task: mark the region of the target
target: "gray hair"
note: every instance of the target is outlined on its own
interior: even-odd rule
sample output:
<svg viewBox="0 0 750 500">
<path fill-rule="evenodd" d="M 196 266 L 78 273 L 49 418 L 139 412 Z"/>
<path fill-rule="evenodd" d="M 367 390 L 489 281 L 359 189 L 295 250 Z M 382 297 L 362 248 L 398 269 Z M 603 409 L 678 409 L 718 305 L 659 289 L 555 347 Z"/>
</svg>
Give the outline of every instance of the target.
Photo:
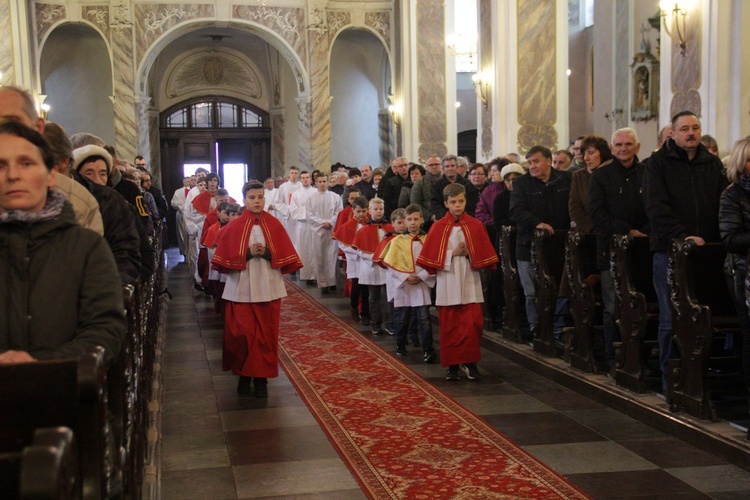
<svg viewBox="0 0 750 500">
<path fill-rule="evenodd" d="M 746 163 L 750 160 L 750 135 L 737 141 L 734 145 L 726 166 L 727 166 L 727 177 L 730 182 L 737 183 L 740 177 L 744 172 Z"/>
<path fill-rule="evenodd" d="M 35 122 L 39 117 L 34 99 L 30 92 L 20 87 L 9 85 L 0 86 L 0 92 L 14 92 L 20 96 L 23 102 L 23 109 L 32 122 Z"/>
<path fill-rule="evenodd" d="M 611 139 L 610 144 L 613 144 L 615 140 L 615 136 L 619 133 L 627 133 L 632 135 L 634 140 L 635 144 L 639 144 L 639 140 L 637 134 L 637 133 L 634 128 L 629 127 L 625 127 L 617 130 L 612 134 L 612 138 Z"/>
</svg>

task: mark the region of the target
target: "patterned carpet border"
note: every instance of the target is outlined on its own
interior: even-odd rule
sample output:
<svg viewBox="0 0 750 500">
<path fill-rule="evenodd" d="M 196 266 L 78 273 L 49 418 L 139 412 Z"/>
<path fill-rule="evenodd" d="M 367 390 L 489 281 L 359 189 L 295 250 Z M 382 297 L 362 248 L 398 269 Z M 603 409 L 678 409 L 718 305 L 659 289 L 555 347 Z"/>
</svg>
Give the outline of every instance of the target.
<svg viewBox="0 0 750 500">
<path fill-rule="evenodd" d="M 360 485 L 365 495 L 375 498 L 589 498 L 573 485 L 395 359 L 287 280 L 288 297 L 282 300 L 279 359 L 285 372 Z"/>
</svg>

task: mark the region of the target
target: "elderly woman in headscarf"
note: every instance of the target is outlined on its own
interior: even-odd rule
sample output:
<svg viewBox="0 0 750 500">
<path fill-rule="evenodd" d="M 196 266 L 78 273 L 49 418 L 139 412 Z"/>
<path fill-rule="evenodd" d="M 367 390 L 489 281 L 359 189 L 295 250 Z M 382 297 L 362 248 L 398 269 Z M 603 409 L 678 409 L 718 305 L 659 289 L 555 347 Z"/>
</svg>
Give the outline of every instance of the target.
<svg viewBox="0 0 750 500">
<path fill-rule="evenodd" d="M 121 284 L 112 254 L 103 238 L 94 232 L 78 225 L 72 208 L 65 195 L 55 190 L 54 157 L 46 140 L 36 131 L 16 122 L 0 123 L 0 276 L 0 364 L 12 364 L 54 359 L 75 358 L 90 346 L 103 346 L 111 360 L 117 357 L 126 329 Z"/>
</svg>

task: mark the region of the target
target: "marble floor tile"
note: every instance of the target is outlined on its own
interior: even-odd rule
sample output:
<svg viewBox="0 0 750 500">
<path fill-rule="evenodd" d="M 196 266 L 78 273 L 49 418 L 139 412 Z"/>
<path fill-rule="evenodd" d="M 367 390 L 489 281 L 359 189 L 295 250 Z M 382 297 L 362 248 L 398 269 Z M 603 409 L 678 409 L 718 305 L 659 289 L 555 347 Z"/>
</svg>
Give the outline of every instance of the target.
<svg viewBox="0 0 750 500">
<path fill-rule="evenodd" d="M 591 429 L 576 422 L 557 412 L 540 412 L 538 413 L 521 413 L 498 415 L 483 415 L 483 419 L 492 426 L 520 446 L 582 442 L 603 441 L 607 439 Z"/>
<path fill-rule="evenodd" d="M 269 428 L 226 432 L 227 445 L 230 461 L 233 466 L 242 465 L 278 462 L 283 462 L 287 463 L 299 461 L 306 462 L 313 460 L 328 459 L 340 459 L 338 455 L 325 434 L 318 426 Z"/>
<path fill-rule="evenodd" d="M 237 499 L 237 493 L 233 471 L 230 467 L 220 467 L 192 470 L 164 471 L 161 480 L 161 495 L 162 499 L 201 500 L 210 499 L 214 500 Z"/>
<path fill-rule="evenodd" d="M 726 465 L 725 461 L 712 454 L 699 449 L 675 438 L 667 437 L 666 438 L 625 440 L 617 441 L 623 446 L 662 468 L 666 469 L 680 467 L 688 467 L 722 465 Z"/>
<path fill-rule="evenodd" d="M 268 428 L 291 427 L 302 427 L 306 426 L 317 425 L 317 422 L 306 406 L 300 406 L 296 407 L 286 407 L 255 409 L 240 411 L 223 411 L 220 416 L 222 426 L 224 431 L 252 430 Z"/>
<path fill-rule="evenodd" d="M 750 473 L 733 465 L 715 465 L 713 466 L 670 468 L 665 470 L 670 474 L 674 476 L 696 488 L 706 492 L 711 492 L 734 491 L 740 489 L 750 492 Z M 750 498 L 750 494 L 745 498 Z"/>
<path fill-rule="evenodd" d="M 609 472 L 657 469 L 657 466 L 614 442 L 608 441 L 591 442 L 525 446 L 524 449 L 558 472 L 565 475 L 580 473 Z"/>
<path fill-rule="evenodd" d="M 319 494 L 323 492 L 357 488 L 358 484 L 340 459 L 325 459 L 300 462 L 283 462 L 238 466 L 233 467 L 237 489 L 238 496 L 242 498 L 256 498 L 266 496 L 278 496 L 282 497 L 308 493 L 315 493 Z"/>
<path fill-rule="evenodd" d="M 470 411 L 477 415 L 488 415 L 516 413 L 549 412 L 552 408 L 525 394 L 515 394 L 513 395 L 466 397 L 455 397 L 456 401 Z"/>
<path fill-rule="evenodd" d="M 656 469 L 652 470 L 605 472 L 578 474 L 567 474 L 565 476 L 594 499 L 624 499 L 639 498 L 686 500 L 699 499 L 710 499 L 708 496 L 687 484 L 678 480 L 663 470 Z"/>
<path fill-rule="evenodd" d="M 323 493 L 314 493 L 294 495 L 284 495 L 284 500 L 366 500 L 367 496 L 359 489 L 355 489 L 331 491 L 327 491 Z M 278 500 L 279 496 L 274 496 L 272 497 L 254 497 L 258 500 Z M 239 500 L 248 500 L 243 498 Z"/>
</svg>

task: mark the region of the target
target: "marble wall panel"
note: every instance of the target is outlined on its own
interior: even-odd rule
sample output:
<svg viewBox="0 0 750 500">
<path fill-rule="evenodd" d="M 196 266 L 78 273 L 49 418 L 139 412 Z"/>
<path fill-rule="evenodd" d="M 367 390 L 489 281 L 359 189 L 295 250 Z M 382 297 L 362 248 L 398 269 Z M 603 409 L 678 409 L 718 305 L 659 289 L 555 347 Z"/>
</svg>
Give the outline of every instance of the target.
<svg viewBox="0 0 750 500">
<path fill-rule="evenodd" d="M 686 22 L 686 49 L 685 56 L 681 55 L 679 46 L 672 40 L 672 87 L 673 95 L 670 107 L 670 117 L 682 111 L 691 111 L 700 117 L 702 109 L 701 99 L 698 90 L 701 84 L 701 70 L 702 17 L 700 9 L 690 9 Z"/>
<path fill-rule="evenodd" d="M 382 109 L 378 115 L 378 123 L 379 139 L 380 143 L 379 152 L 380 165 L 389 165 L 391 158 L 398 156 L 400 154 L 392 146 L 392 133 L 393 121 L 388 109 Z"/>
<path fill-rule="evenodd" d="M 326 13 L 327 19 L 327 26 L 329 38 L 329 44 L 333 39 L 333 38 L 342 28 L 351 24 L 351 13 L 346 11 L 329 11 Z"/>
<path fill-rule="evenodd" d="M 110 23 L 109 6 L 81 6 L 81 19 L 88 21 L 95 25 L 104 35 L 108 40 L 110 37 Z"/>
<path fill-rule="evenodd" d="M 275 32 L 289 44 L 299 56 L 304 65 L 307 59 L 307 45 L 305 25 L 305 10 L 301 8 L 287 8 L 264 6 L 233 5 L 232 18 L 255 22 Z"/>
<path fill-rule="evenodd" d="M 556 120 L 557 92 L 555 80 L 556 76 L 556 3 L 548 0 L 517 0 L 518 66 L 517 98 L 518 104 L 518 122 L 520 126 L 517 139 L 519 152 L 523 153 L 537 143 L 553 149 L 557 143 Z"/>
<path fill-rule="evenodd" d="M 330 106 L 331 99 L 329 81 L 329 61 L 330 45 L 327 32 L 317 31 L 309 31 L 311 51 L 310 64 L 311 98 L 310 163 L 307 167 L 320 169 L 325 172 L 331 167 L 331 148 L 330 139 L 331 135 Z"/>
<path fill-rule="evenodd" d="M 0 73 L 2 73 L 2 77 L 0 77 L 0 85 L 14 81 L 12 43 L 0 43 Z M 10 8 L 8 0 L 0 0 L 0 40 L 8 41 L 13 40 L 13 28 L 10 16 Z"/>
<path fill-rule="evenodd" d="M 479 70 L 483 72 L 493 67 L 492 32 L 492 22 L 479 22 Z M 479 110 L 481 118 L 481 131 L 480 135 L 481 153 L 484 158 L 489 158 L 493 157 L 492 109 L 480 105 Z M 492 19 L 492 4 L 491 0 L 480 0 L 478 4 L 478 12 L 480 20 L 487 20 Z M 498 95 L 490 90 L 490 95 Z"/>
<path fill-rule="evenodd" d="M 210 4 L 134 4 L 134 13 L 136 54 L 135 67 L 139 66 L 143 57 L 151 45 L 164 33 L 175 26 L 183 22 L 194 19 L 215 17 L 214 5 Z"/>
<path fill-rule="evenodd" d="M 298 108 L 298 133 L 299 155 L 299 161 L 298 166 L 302 170 L 311 168 L 311 140 L 312 118 L 312 103 L 310 98 L 306 97 L 295 98 Z"/>
<path fill-rule="evenodd" d="M 112 37 L 111 41 L 114 72 L 113 98 L 115 122 L 115 145 L 119 158 L 133 158 L 137 154 L 136 148 L 140 147 L 139 124 L 139 105 L 135 98 L 133 91 L 135 87 L 134 76 L 133 26 L 119 26 L 112 30 Z"/>
<path fill-rule="evenodd" d="M 285 123 L 283 110 L 272 110 L 270 115 L 272 132 L 271 157 L 271 171 L 273 176 L 283 175 L 286 162 L 285 129 Z"/>
<path fill-rule="evenodd" d="M 630 66 L 624 63 L 629 60 L 629 49 L 631 42 L 631 37 L 629 36 L 630 14 L 629 4 L 628 0 L 617 0 L 616 7 L 615 24 L 615 62 L 615 108 L 622 110 L 622 113 L 615 114 L 615 127 L 618 129 L 628 126 L 629 95 L 628 97 L 629 87 Z"/>
<path fill-rule="evenodd" d="M 57 4 L 36 3 L 34 6 L 34 15 L 37 39 L 37 44 L 40 45 L 44 37 L 52 26 L 59 21 L 63 20 L 67 17 L 66 6 Z"/>
<path fill-rule="evenodd" d="M 447 152 L 447 139 L 446 76 L 445 19 L 445 6 L 443 0 L 424 0 L 416 3 L 417 29 L 417 58 L 418 138 L 419 142 L 418 161 L 423 162 L 431 155 L 444 156 Z M 405 122 L 402 126 L 409 126 Z"/>
</svg>

